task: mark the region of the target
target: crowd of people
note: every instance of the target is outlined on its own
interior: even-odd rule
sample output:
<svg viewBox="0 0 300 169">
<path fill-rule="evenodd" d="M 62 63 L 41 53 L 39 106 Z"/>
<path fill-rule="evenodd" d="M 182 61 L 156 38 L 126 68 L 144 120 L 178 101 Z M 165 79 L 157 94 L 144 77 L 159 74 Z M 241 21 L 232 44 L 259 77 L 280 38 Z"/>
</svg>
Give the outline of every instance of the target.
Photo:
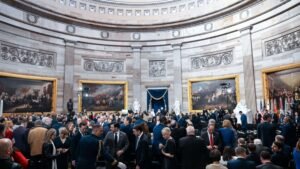
<svg viewBox="0 0 300 169">
<path fill-rule="evenodd" d="M 135 113 L 131 111 L 125 114 L 107 112 L 99 113 L 79 113 L 59 114 L 53 113 L 14 115 L 0 117 L 0 169 L 9 169 L 90 169 L 103 168 L 110 169 L 198 169 L 296 169 L 300 169 L 300 141 L 297 133 L 300 125 L 300 118 L 296 112 L 290 115 L 286 114 L 281 121 L 276 114 L 266 111 L 255 115 L 256 125 L 247 124 L 247 116 L 240 112 L 241 124 L 237 124 L 236 117 L 221 109 L 209 113 L 205 111 L 197 114 L 182 114 L 178 116 L 173 113 L 162 112 L 153 116 L 147 112 Z"/>
</svg>

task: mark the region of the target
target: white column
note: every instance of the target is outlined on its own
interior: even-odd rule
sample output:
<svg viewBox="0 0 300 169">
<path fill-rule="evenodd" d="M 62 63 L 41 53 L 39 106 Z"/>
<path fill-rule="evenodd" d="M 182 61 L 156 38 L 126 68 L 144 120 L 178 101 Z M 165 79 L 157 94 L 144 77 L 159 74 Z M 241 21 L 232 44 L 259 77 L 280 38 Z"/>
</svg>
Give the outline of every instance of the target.
<svg viewBox="0 0 300 169">
<path fill-rule="evenodd" d="M 175 100 L 178 100 L 180 104 L 181 110 L 183 106 L 182 105 L 182 70 L 181 52 L 181 43 L 178 44 L 172 44 L 173 52 L 173 58 L 174 66 L 173 64 L 174 75 L 173 86 L 174 94 L 174 98 L 169 99 L 172 100 L 173 100 L 172 105 L 174 104 Z"/>
<path fill-rule="evenodd" d="M 137 99 L 138 102 L 141 103 L 141 50 L 142 46 L 140 45 L 134 45 L 132 46 L 131 46 L 133 53 L 133 82 L 132 80 L 133 86 L 133 100 Z"/>
<path fill-rule="evenodd" d="M 253 118 L 257 108 L 256 104 L 256 100 L 255 81 L 255 77 L 254 70 L 252 46 L 251 31 L 252 27 L 248 27 L 241 30 L 240 31 L 240 41 L 242 48 L 242 52 L 241 54 L 243 57 L 244 86 L 245 94 L 245 101 L 248 108 L 252 111 L 252 115 L 248 116 Z M 248 119 L 248 122 L 253 122 L 253 119 Z"/>
</svg>

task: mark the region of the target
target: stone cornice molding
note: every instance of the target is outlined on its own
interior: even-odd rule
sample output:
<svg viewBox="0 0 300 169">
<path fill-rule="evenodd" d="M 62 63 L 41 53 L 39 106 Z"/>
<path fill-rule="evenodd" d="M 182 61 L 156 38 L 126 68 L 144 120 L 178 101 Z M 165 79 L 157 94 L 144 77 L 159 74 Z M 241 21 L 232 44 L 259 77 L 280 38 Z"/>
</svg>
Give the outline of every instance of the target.
<svg viewBox="0 0 300 169">
<path fill-rule="evenodd" d="M 221 9 L 212 10 L 205 13 L 196 14 L 204 9 L 212 9 L 219 2 L 213 2 L 218 0 L 196 0 L 178 1 L 174 7 L 174 5 L 158 7 L 154 6 L 150 9 L 138 9 L 131 11 L 132 7 L 126 9 L 121 7 L 113 6 L 104 8 L 102 4 L 98 6 L 95 4 L 91 3 L 91 0 L 60 0 L 56 1 L 48 0 L 16 0 L 10 3 L 10 4 L 27 11 L 41 15 L 55 20 L 78 25 L 84 25 L 120 29 L 138 29 L 142 30 L 154 28 L 170 28 L 175 26 L 191 24 L 197 22 L 202 22 L 206 20 L 218 17 L 240 9 L 245 6 L 259 1 L 257 0 L 233 0 L 222 2 L 227 5 L 219 5 Z M 203 5 L 212 5 L 209 7 L 203 9 Z M 71 9 L 69 14 L 64 12 L 69 8 Z M 132 14 L 124 16 L 130 10 Z M 100 20 L 105 17 L 107 15 L 107 20 Z M 185 15 L 188 10 L 191 15 Z M 104 13 L 100 12 L 103 7 Z M 48 7 L 53 7 L 53 9 L 48 9 Z M 182 6 L 186 10 L 181 10 Z M 168 14 L 163 14 L 165 10 Z M 124 11 L 121 15 L 120 11 Z M 176 12 L 171 12 L 175 10 Z"/>
</svg>

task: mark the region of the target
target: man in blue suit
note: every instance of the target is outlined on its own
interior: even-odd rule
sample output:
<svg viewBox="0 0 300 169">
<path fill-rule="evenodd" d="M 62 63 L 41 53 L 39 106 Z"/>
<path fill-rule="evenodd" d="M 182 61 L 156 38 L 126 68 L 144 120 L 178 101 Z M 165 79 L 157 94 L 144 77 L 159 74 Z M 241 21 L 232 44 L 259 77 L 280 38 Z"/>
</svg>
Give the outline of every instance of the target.
<svg viewBox="0 0 300 169">
<path fill-rule="evenodd" d="M 246 135 L 247 127 L 247 116 L 245 114 L 244 115 L 242 111 L 239 111 L 239 113 L 241 116 L 241 128 L 243 132 L 245 132 Z"/>
<path fill-rule="evenodd" d="M 250 161 L 246 160 L 246 149 L 242 147 L 237 147 L 235 150 L 235 152 L 237 157 L 238 158 L 234 160 L 230 160 L 227 164 L 228 169 L 255 169 L 256 167 L 255 163 L 252 161 Z"/>
<path fill-rule="evenodd" d="M 166 120 L 167 122 L 166 117 L 163 116 L 158 119 L 158 118 L 157 116 L 157 120 L 159 120 L 158 124 L 154 127 L 153 132 L 153 140 L 152 147 L 155 158 L 156 156 L 158 159 L 162 159 L 159 157 L 161 156 L 161 152 L 159 148 L 159 144 L 164 144 L 165 142 L 164 138 L 162 136 L 161 130 L 162 132 L 162 130 L 165 126 Z"/>
</svg>

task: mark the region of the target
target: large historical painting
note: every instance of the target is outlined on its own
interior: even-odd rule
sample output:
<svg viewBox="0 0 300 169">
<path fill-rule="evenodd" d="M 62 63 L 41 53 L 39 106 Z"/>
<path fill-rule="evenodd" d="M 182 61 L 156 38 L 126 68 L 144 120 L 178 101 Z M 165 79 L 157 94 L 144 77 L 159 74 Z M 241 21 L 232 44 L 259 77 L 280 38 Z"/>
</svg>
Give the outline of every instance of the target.
<svg viewBox="0 0 300 169">
<path fill-rule="evenodd" d="M 0 97 L 3 102 L 3 113 L 12 113 L 35 112 L 50 112 L 55 110 L 55 95 L 56 80 L 51 78 L 46 78 L 31 76 L 16 75 L 14 74 L 0 73 Z"/>
<path fill-rule="evenodd" d="M 125 82 L 109 82 L 85 81 L 81 81 L 82 90 L 81 99 L 81 104 L 79 110 L 82 111 L 121 111 L 122 109 L 126 109 L 127 105 L 127 83 Z"/>
<path fill-rule="evenodd" d="M 239 98 L 237 97 L 239 96 L 238 89 L 238 76 L 226 76 L 228 77 L 216 78 L 207 78 L 201 79 L 189 80 L 189 111 L 191 112 L 195 112 L 204 110 L 208 110 L 221 107 L 225 109 L 232 110 L 234 109 L 237 103 Z"/>
<path fill-rule="evenodd" d="M 265 90 L 264 88 L 265 96 L 265 100 L 266 100 L 265 104 L 267 104 L 267 108 L 274 112 L 279 113 L 283 111 L 285 112 L 290 111 L 294 108 L 298 109 L 299 105 L 296 105 L 297 107 L 293 107 L 300 101 L 299 92 L 300 94 L 300 65 L 291 65 L 293 66 L 288 66 L 283 68 L 279 68 L 264 72 L 264 76 Z"/>
</svg>

